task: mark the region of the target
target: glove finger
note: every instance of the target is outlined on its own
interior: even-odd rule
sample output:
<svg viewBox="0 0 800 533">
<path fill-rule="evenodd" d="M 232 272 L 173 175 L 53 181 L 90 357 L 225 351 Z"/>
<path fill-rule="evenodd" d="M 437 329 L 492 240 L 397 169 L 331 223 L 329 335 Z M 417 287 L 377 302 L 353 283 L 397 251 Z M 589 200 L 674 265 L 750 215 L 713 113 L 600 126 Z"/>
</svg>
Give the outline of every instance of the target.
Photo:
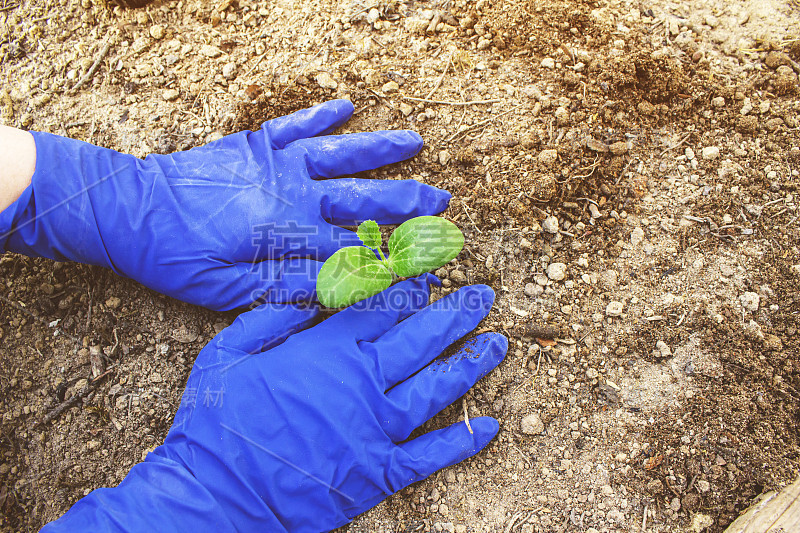
<svg viewBox="0 0 800 533">
<path fill-rule="evenodd" d="M 468 391 L 474 384 L 498 365 L 504 359 L 509 342 L 503 335 L 495 333 L 486 333 L 467 341 L 455 354 L 442 359 L 438 359 L 410 378 L 392 388 L 386 395 L 388 401 L 386 405 L 387 413 L 379 418 L 383 421 L 385 432 L 393 441 L 398 442 L 407 439 L 411 432 Z"/>
<path fill-rule="evenodd" d="M 231 303 L 221 310 L 227 310 L 245 307 L 254 303 L 301 303 L 316 302 L 316 279 L 322 264 L 318 261 L 301 258 L 289 258 L 281 260 L 271 260 L 254 263 L 235 263 L 225 272 L 229 280 L 219 280 L 220 293 L 228 295 Z"/>
<path fill-rule="evenodd" d="M 380 224 L 399 224 L 413 217 L 438 214 L 447 208 L 451 195 L 446 191 L 412 180 L 376 180 L 351 178 L 328 180 L 317 184 L 322 191 L 321 210 L 323 218 L 332 224 L 345 225 L 356 225 L 365 220 L 371 219 Z"/>
<path fill-rule="evenodd" d="M 362 242 L 355 232 L 333 225 L 329 226 L 330 234 L 330 240 L 320 238 L 314 255 L 316 259 L 323 261 L 327 259 L 337 251 L 342 248 L 350 246 L 363 246 Z"/>
<path fill-rule="evenodd" d="M 318 326 L 314 331 L 319 332 L 321 338 L 328 338 L 332 335 L 341 335 L 341 331 L 347 331 L 356 341 L 365 340 L 372 340 L 383 334 L 402 320 L 427 305 L 430 293 L 429 285 L 433 284 L 440 285 L 440 280 L 431 274 L 424 274 L 398 283 L 372 297 L 357 303 L 339 312 Z"/>
<path fill-rule="evenodd" d="M 441 299 L 405 320 L 372 343 L 363 343 L 359 346 L 363 352 L 374 359 L 387 389 L 411 376 L 437 356 L 450 345 L 474 329 L 480 321 L 488 315 L 494 300 L 494 292 L 490 287 L 483 285 L 474 285 L 465 287 Z"/>
<path fill-rule="evenodd" d="M 263 124 L 262 129 L 268 135 L 273 149 L 282 149 L 288 144 L 297 140 L 322 135 L 329 133 L 348 121 L 354 111 L 353 103 L 348 100 L 339 99 L 330 101 L 305 109 L 296 112 L 286 116 L 276 118 Z"/>
<path fill-rule="evenodd" d="M 319 304 L 263 304 L 252 310 L 239 315 L 231 324 L 220 332 L 212 341 L 217 347 L 234 349 L 253 354 L 275 347 L 291 335 L 312 326 L 317 322 L 321 312 Z"/>
<path fill-rule="evenodd" d="M 348 246 L 361 246 L 362 242 L 354 232 L 328 223 L 320 217 L 313 223 L 299 223 L 292 221 L 287 221 L 280 225 L 266 225 L 258 226 L 254 232 L 250 243 L 243 243 L 241 250 L 233 254 L 233 258 L 245 264 L 258 262 L 266 260 L 276 260 L 291 257 L 301 257 L 324 261 L 339 249 Z"/>
<path fill-rule="evenodd" d="M 311 178 L 329 178 L 361 172 L 404 160 L 416 155 L 423 146 L 422 138 L 415 132 L 407 130 L 393 130 L 367 133 L 355 133 L 344 135 L 319 137 L 294 141 L 287 149 L 296 150 L 305 160 Z"/>
<path fill-rule="evenodd" d="M 499 423 L 495 419 L 488 417 L 481 417 L 470 420 L 471 433 L 464 422 L 459 422 L 446 428 L 430 432 L 396 447 L 390 461 L 391 466 L 386 474 L 387 481 L 392 491 L 396 492 L 415 482 L 426 478 L 438 470 L 458 463 L 474 455 L 486 446 L 495 436 L 499 429 Z"/>
</svg>

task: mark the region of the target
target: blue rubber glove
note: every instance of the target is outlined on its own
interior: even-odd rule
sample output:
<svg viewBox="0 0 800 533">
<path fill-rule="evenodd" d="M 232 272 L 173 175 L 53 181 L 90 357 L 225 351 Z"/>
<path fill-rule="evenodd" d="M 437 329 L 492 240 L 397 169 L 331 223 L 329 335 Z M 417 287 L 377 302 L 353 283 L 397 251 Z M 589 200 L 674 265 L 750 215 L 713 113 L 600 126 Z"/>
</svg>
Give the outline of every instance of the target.
<svg viewBox="0 0 800 533">
<path fill-rule="evenodd" d="M 449 193 L 411 180 L 321 179 L 360 172 L 409 158 L 420 150 L 423 140 L 413 131 L 388 131 L 324 137 L 349 119 L 354 109 L 348 100 L 337 100 L 266 122 L 259 131 L 236 133 L 198 148 L 169 155 L 151 155 L 143 160 L 89 144 L 44 133 L 33 132 L 37 149 L 36 170 L 31 184 L 16 202 L 0 214 L 0 250 L 104 266 L 171 297 L 217 310 L 240 308 L 255 302 L 290 303 L 314 301 L 316 277 L 322 262 L 340 247 L 360 244 L 354 233 L 338 227 L 372 219 L 382 224 L 397 224 L 415 216 L 436 214 L 447 208 Z"/>
<path fill-rule="evenodd" d="M 265 306 L 241 315 L 202 350 L 197 359 L 173 425 L 164 443 L 133 469 L 117 488 L 96 490 L 75 504 L 61 519 L 43 528 L 43 532 L 110 531 L 320 532 L 339 527 L 402 488 L 479 452 L 498 432 L 498 421 L 484 417 L 454 424 L 407 441 L 412 431 L 459 397 L 502 360 L 508 347 L 505 336 L 488 332 L 471 339 L 447 357 L 437 357 L 454 342 L 472 330 L 489 313 L 495 294 L 486 286 L 467 286 L 426 307 L 431 274 L 402 282 L 283 341 L 282 330 L 298 331 L 314 321 L 319 310 L 286 305 L 265 313 Z"/>
</svg>

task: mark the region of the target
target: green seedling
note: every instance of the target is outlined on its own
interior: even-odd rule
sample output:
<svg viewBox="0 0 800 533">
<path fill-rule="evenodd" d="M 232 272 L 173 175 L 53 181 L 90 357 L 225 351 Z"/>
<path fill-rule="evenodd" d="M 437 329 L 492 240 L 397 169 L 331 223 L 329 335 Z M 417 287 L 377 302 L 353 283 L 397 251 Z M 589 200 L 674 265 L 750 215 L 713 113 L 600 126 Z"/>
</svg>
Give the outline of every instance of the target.
<svg viewBox="0 0 800 533">
<path fill-rule="evenodd" d="M 348 306 L 374 295 L 389 287 L 399 277 L 410 277 L 434 270 L 444 265 L 457 256 L 464 246 L 464 236 L 455 224 L 440 217 L 424 216 L 409 220 L 395 229 L 388 241 L 389 256 L 385 256 L 381 248 L 382 242 L 379 226 L 375 221 L 368 220 L 359 225 L 357 234 L 364 246 L 345 247 L 333 254 L 323 265 L 317 278 L 317 292 L 319 300 L 325 306 L 334 308 Z"/>
</svg>

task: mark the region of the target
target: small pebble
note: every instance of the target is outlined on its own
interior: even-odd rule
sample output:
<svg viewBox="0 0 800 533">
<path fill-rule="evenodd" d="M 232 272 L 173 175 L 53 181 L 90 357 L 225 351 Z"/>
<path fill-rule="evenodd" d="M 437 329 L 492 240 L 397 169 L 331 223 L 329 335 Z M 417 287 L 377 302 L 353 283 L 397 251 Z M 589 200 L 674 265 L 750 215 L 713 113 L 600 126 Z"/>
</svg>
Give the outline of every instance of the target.
<svg viewBox="0 0 800 533">
<path fill-rule="evenodd" d="M 338 84 L 329 73 L 325 72 L 320 72 L 315 79 L 317 83 L 321 88 L 325 89 L 334 90 L 338 88 Z"/>
<path fill-rule="evenodd" d="M 527 416 L 522 419 L 521 424 L 521 428 L 522 432 L 528 435 L 536 435 L 541 434 L 544 430 L 544 425 L 539 415 L 534 413 Z"/>
<path fill-rule="evenodd" d="M 566 264 L 562 263 L 551 263 L 547 268 L 547 274 L 548 278 L 554 281 L 559 281 L 563 280 L 566 276 Z"/>
<path fill-rule="evenodd" d="M 165 30 L 163 26 L 157 24 L 150 27 L 149 31 L 150 35 L 153 39 L 158 40 L 162 39 L 165 35 Z"/>
<path fill-rule="evenodd" d="M 450 273 L 449 277 L 453 282 L 461 284 L 466 283 L 467 279 L 465 273 L 459 270 L 454 270 Z"/>
<path fill-rule="evenodd" d="M 607 316 L 612 317 L 617 317 L 621 316 L 623 309 L 623 303 L 616 301 L 611 301 L 607 306 L 605 311 Z"/>
<path fill-rule="evenodd" d="M 394 81 L 389 81 L 383 85 L 381 89 L 384 94 L 391 94 L 399 92 L 399 84 Z"/>
<path fill-rule="evenodd" d="M 167 89 L 163 91 L 162 96 L 164 100 L 168 101 L 172 101 L 176 100 L 179 96 L 179 91 L 176 89 Z"/>
<path fill-rule="evenodd" d="M 559 222 L 556 216 L 549 216 L 542 222 L 542 228 L 545 232 L 554 234 L 559 232 Z"/>
<path fill-rule="evenodd" d="M 199 53 L 204 56 L 211 58 L 215 58 L 220 56 L 223 52 L 218 48 L 207 44 L 200 46 Z"/>
<path fill-rule="evenodd" d="M 712 28 L 716 28 L 719 24 L 719 19 L 711 13 L 707 13 L 706 15 L 705 13 L 704 19 L 705 23 Z"/>
<path fill-rule="evenodd" d="M 562 106 L 557 108 L 555 112 L 555 117 L 558 125 L 567 125 L 569 122 L 569 112 L 566 108 Z"/>
<path fill-rule="evenodd" d="M 645 236 L 643 229 L 640 227 L 636 227 L 632 232 L 630 237 L 631 243 L 634 247 L 638 246 L 643 240 Z"/>
<path fill-rule="evenodd" d="M 740 114 L 742 115 L 746 115 L 750 113 L 753 108 L 750 97 L 746 97 L 743 102 L 743 106 L 740 110 Z"/>
<path fill-rule="evenodd" d="M 237 70 L 236 63 L 230 62 L 225 64 L 222 70 L 222 74 L 225 79 L 230 80 L 236 77 L 236 68 Z"/>
<path fill-rule="evenodd" d="M 548 58 L 544 58 L 541 62 L 541 67 L 551 69 L 555 68 L 556 64 L 555 60 L 552 58 L 546 57 Z"/>
<path fill-rule="evenodd" d="M 672 353 L 670 348 L 663 340 L 659 340 L 656 345 L 657 350 L 660 352 L 660 356 L 663 358 L 671 357 Z"/>
<path fill-rule="evenodd" d="M 615 155 L 622 155 L 628 152 L 629 148 L 627 143 L 623 141 L 617 141 L 619 142 L 612 143 L 609 147 L 610 152 Z"/>
<path fill-rule="evenodd" d="M 541 165 L 548 167 L 553 165 L 556 163 L 558 156 L 557 150 L 551 149 L 544 150 L 536 157 Z"/>
<path fill-rule="evenodd" d="M 717 159 L 720 155 L 720 151 L 719 147 L 713 146 L 709 146 L 702 149 L 702 155 L 703 159 L 708 160 L 712 160 Z"/>
</svg>

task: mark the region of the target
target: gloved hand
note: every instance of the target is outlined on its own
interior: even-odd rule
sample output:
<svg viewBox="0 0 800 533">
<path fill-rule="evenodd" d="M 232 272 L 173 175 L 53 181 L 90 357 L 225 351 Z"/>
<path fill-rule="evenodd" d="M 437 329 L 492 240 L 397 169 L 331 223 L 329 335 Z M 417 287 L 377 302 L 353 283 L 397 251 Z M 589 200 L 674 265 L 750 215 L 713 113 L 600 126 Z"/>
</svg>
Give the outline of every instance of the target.
<svg viewBox="0 0 800 533">
<path fill-rule="evenodd" d="M 322 262 L 340 247 L 360 244 L 354 233 L 338 227 L 372 219 L 382 224 L 397 224 L 415 216 L 437 214 L 446 208 L 450 194 L 412 180 L 388 181 L 357 179 L 320 180 L 398 162 L 416 154 L 423 144 L 418 134 L 406 130 L 331 136 L 323 136 L 348 120 L 354 110 L 350 101 L 335 100 L 265 123 L 259 131 L 237 133 L 195 149 L 168 155 L 150 155 L 145 160 L 63 137 L 34 132 L 37 156 L 33 181 L 18 200 L 0 214 L 0 250 L 103 266 L 174 298 L 218 310 L 241 308 L 257 300 L 272 303 L 314 301 L 316 277 Z"/>
<path fill-rule="evenodd" d="M 283 329 L 300 330 L 315 319 L 318 310 L 286 306 L 265 312 L 266 305 L 241 315 L 202 350 L 197 359 L 173 425 L 164 443 L 133 468 L 118 488 L 98 489 L 78 502 L 61 518 L 45 527 L 42 532 L 109 531 L 319 532 L 339 527 L 402 488 L 480 451 L 498 432 L 498 421 L 486 417 L 471 419 L 471 433 L 464 421 L 406 441 L 413 430 L 460 396 L 503 359 L 508 345 L 505 336 L 492 333 L 480 334 L 446 357 L 436 359 L 447 347 L 470 331 L 489 313 L 495 294 L 486 286 L 467 286 L 427 307 L 430 274 L 402 282 L 280 343 Z"/>
</svg>

